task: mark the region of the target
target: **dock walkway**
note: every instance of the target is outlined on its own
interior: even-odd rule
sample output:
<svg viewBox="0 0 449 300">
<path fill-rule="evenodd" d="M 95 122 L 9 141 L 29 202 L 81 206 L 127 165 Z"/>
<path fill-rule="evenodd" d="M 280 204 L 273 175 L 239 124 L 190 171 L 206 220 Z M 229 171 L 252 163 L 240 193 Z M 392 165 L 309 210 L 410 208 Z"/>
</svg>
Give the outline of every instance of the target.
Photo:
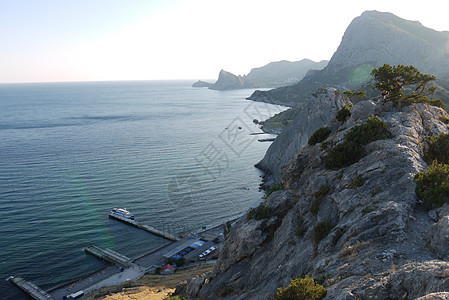
<svg viewBox="0 0 449 300">
<path fill-rule="evenodd" d="M 142 229 L 153 234 L 160 236 L 169 240 L 175 241 L 179 241 L 180 239 L 178 236 L 159 230 L 151 226 L 147 225 L 145 225 L 137 221 L 129 219 L 111 213 L 110 212 L 109 217 L 134 226 L 140 229 Z"/>
<path fill-rule="evenodd" d="M 26 280 L 19 276 L 16 276 L 9 279 L 9 280 L 25 292 L 34 299 L 39 300 L 49 300 L 53 299 L 50 295 L 40 288 L 34 284 L 30 282 L 26 281 Z"/>
<path fill-rule="evenodd" d="M 96 246 L 92 245 L 90 245 L 84 249 L 85 252 L 106 260 L 120 266 L 127 267 L 131 267 L 132 263 L 131 259 L 119 253 L 109 249 L 102 249 Z"/>
</svg>

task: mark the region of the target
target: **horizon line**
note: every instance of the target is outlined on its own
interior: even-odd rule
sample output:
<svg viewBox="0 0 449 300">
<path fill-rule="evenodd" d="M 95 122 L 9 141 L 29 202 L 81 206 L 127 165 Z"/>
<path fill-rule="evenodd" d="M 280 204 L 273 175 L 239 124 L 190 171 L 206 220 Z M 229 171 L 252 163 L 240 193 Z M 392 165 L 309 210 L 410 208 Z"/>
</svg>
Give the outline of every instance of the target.
<svg viewBox="0 0 449 300">
<path fill-rule="evenodd" d="M 140 82 L 147 81 L 196 81 L 203 80 L 201 81 L 209 80 L 216 81 L 216 79 L 199 79 L 185 78 L 181 79 L 179 78 L 177 79 L 128 79 L 106 80 L 79 80 L 47 81 L 28 81 L 6 82 L 0 82 L 0 85 L 15 84 L 32 84 L 53 83 L 91 83 L 112 82 L 135 82 L 142 81 Z"/>
</svg>

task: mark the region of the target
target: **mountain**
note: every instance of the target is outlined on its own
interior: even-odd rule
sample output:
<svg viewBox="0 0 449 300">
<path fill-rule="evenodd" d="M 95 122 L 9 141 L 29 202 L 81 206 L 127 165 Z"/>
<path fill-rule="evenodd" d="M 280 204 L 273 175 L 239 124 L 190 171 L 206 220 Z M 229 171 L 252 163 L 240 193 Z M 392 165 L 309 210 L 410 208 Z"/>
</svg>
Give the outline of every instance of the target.
<svg viewBox="0 0 449 300">
<path fill-rule="evenodd" d="M 325 86 L 333 86 L 342 90 L 347 89 L 351 90 L 362 89 L 372 95 L 370 71 L 374 68 L 381 66 L 386 63 L 392 65 L 414 65 L 423 73 L 428 73 L 434 75 L 439 79 L 445 80 L 449 79 L 449 32 L 445 31 L 441 32 L 425 27 L 419 22 L 406 20 L 389 13 L 374 11 L 366 11 L 360 16 L 354 19 L 346 30 L 339 46 L 326 67 L 320 71 L 310 73 L 295 85 L 267 91 L 257 91 L 252 94 L 249 99 L 267 102 L 281 103 L 293 106 L 297 105 L 305 100 L 305 96 L 314 93 L 316 89 Z"/>
<path fill-rule="evenodd" d="M 427 137 L 449 132 L 446 122 L 449 116 L 445 110 L 426 104 L 413 104 L 398 110 L 392 102 L 384 103 L 377 98 L 357 102 L 344 122 L 330 117 L 325 126 L 329 135 L 314 145 L 307 145 L 290 160 L 284 169 L 281 189 L 273 192 L 255 209 L 240 219 L 226 236 L 224 245 L 212 274 L 191 280 L 189 284 L 179 286 L 176 292 L 189 297 L 204 299 L 268 299 L 274 296 L 278 287 L 290 285 L 290 280 L 306 274 L 318 280 L 327 290 L 326 299 L 449 299 L 449 252 L 447 248 L 447 233 L 449 229 L 449 204 L 427 212 L 419 202 L 415 190 L 415 174 L 428 168 L 423 152 L 423 140 Z M 345 156 L 331 156 L 332 150 L 339 149 L 350 139 L 360 155 L 350 155 L 344 165 L 338 165 Z M 322 95 L 334 92 L 335 97 L 322 97 L 320 105 L 327 99 L 330 108 L 341 94 L 329 90 Z M 309 109 L 319 110 L 318 106 Z"/>
<path fill-rule="evenodd" d="M 304 60 L 292 62 L 284 60 L 276 62 L 272 62 L 262 67 L 254 68 L 246 75 L 242 76 L 238 76 L 223 70 L 220 71 L 218 79 L 214 84 L 198 81 L 191 86 L 196 87 L 202 87 L 206 86 L 212 89 L 219 90 L 240 89 L 244 88 L 275 87 L 290 85 L 296 83 L 300 80 L 311 70 L 321 70 L 327 65 L 328 61 L 324 60 L 319 62 L 315 62 L 308 59 L 302 59 Z"/>
<path fill-rule="evenodd" d="M 328 61 L 324 60 L 317 62 L 307 59 L 302 59 L 304 60 L 292 62 L 284 60 L 276 62 L 272 62 L 260 68 L 253 68 L 247 75 L 243 77 L 247 82 L 252 82 L 254 86 L 258 85 L 267 87 L 270 86 L 282 86 L 288 84 L 292 84 L 296 83 L 300 80 L 311 70 L 322 70 L 328 63 Z"/>
</svg>

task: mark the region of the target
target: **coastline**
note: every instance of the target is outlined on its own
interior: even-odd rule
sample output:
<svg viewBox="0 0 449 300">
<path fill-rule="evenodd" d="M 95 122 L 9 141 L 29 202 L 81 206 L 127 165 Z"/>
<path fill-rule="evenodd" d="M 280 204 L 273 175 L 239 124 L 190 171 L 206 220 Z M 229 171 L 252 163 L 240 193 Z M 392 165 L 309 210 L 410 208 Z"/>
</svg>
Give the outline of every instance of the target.
<svg viewBox="0 0 449 300">
<path fill-rule="evenodd" d="M 66 274 L 83 274 L 79 277 L 75 277 L 77 278 L 66 276 L 68 277 L 60 277 L 58 278 L 63 279 L 69 277 L 69 280 L 61 283 L 59 283 L 63 280 L 60 280 L 57 284 L 53 285 L 52 286 L 52 282 L 56 282 L 57 280 L 52 281 L 48 280 L 45 279 L 45 276 L 41 277 L 41 280 L 36 279 L 32 279 L 37 277 L 31 276 L 34 275 L 34 274 L 30 272 L 31 273 L 22 272 L 24 271 L 16 272 L 10 272 L 9 270 L 5 270 L 9 273 L 16 273 L 23 274 L 25 277 L 30 279 L 30 281 L 36 280 L 39 285 L 43 286 L 51 292 L 54 292 L 59 289 L 68 288 L 72 285 L 71 291 L 73 292 L 76 283 L 80 281 L 86 281 L 89 285 L 92 284 L 99 282 L 106 277 L 108 276 L 105 275 L 113 275 L 120 271 L 118 271 L 117 268 L 111 265 L 109 266 L 104 266 L 104 264 L 100 264 L 100 265 L 99 269 L 91 268 L 88 272 L 84 273 L 80 272 L 78 273 L 74 272 L 70 272 L 71 267 L 76 270 L 77 266 L 72 264 L 65 268 Z M 162 249 L 169 249 L 167 248 L 169 244 L 161 245 L 158 244 L 156 249 L 152 250 L 149 252 L 138 253 L 137 256 L 131 255 L 130 257 L 135 261 L 141 259 L 150 255 Z M 206 221 L 211 221 L 212 225 L 215 221 L 215 225 L 212 226 L 219 229 L 222 225 L 221 222 L 226 222 L 226 214 L 223 214 L 220 220 L 214 220 L 210 217 L 206 218 Z M 230 219 L 237 215 L 240 217 L 242 214 L 243 209 L 239 209 L 235 213 L 231 214 Z M 88 225 L 85 226 L 93 226 L 98 224 L 98 216 L 97 214 L 96 218 L 91 218 L 94 220 Z M 121 225 L 116 225 L 110 226 L 112 225 L 107 224 L 108 229 L 113 229 L 114 231 L 120 228 L 122 228 L 118 226 L 123 226 Z M 83 173 L 79 175 L 81 178 L 87 180 L 87 178 L 84 178 L 86 173 L 87 175 L 89 170 L 85 169 L 85 174 Z M 236 187 L 235 190 L 240 190 L 245 191 L 249 189 L 246 187 Z M 145 217 L 148 221 L 148 215 L 145 210 L 140 210 L 140 208 L 137 209 L 142 212 L 143 215 L 145 212 L 144 219 Z M 247 106 L 245 105 L 240 105 L 239 112 L 241 113 L 245 111 L 243 109 Z M 192 223 L 193 225 L 197 224 L 199 229 L 200 228 L 202 227 L 204 223 L 198 223 L 196 219 L 195 222 L 196 223 Z M 133 229 L 127 229 L 123 231 L 128 233 L 129 234 L 133 234 L 129 231 L 135 230 Z M 251 151 L 246 151 L 249 153 L 244 153 L 244 156 L 250 157 Z M 90 174 L 89 172 L 89 178 L 93 177 L 95 178 L 96 173 Z M 104 119 L 99 119 L 99 121 L 106 121 L 110 120 L 106 118 Z M 77 128 L 76 126 L 72 127 L 67 126 L 62 128 Z M 102 209 L 101 205 L 102 204 L 98 205 L 97 210 Z M 258 186 L 251 183 L 252 190 L 254 190 L 253 187 Z M 235 95 L 239 93 L 233 92 L 228 92 L 233 95 Z M 221 201 L 216 203 L 223 203 L 220 198 L 215 199 Z M 123 246 L 119 247 L 118 248 L 119 253 L 123 247 Z M 221 94 L 216 93 L 221 97 L 222 98 L 221 96 L 225 94 L 223 93 L 219 93 Z M 259 151 L 260 153 L 257 153 L 257 157 L 259 157 L 261 153 L 261 151 Z M 251 193 L 247 195 L 251 195 L 251 197 L 247 197 L 250 198 L 255 199 L 257 198 L 253 198 Z M 211 142 L 221 142 L 218 140 L 214 140 Z M 234 199 L 240 199 L 240 196 L 235 196 L 237 197 Z M 96 200 L 99 198 L 95 197 L 91 200 Z M 242 97 L 239 98 L 241 98 L 240 102 L 244 102 Z M 225 179 L 230 177 L 225 174 Z M 233 107 L 234 111 L 236 111 L 236 106 Z M 221 145 L 221 147 L 225 148 L 226 146 L 225 145 Z M 113 201 L 116 199 L 112 198 L 110 199 Z M 134 254 L 139 251 L 133 251 Z M 106 244 L 103 242 L 101 242 L 102 245 Z M 258 173 L 255 177 L 259 177 Z M 157 226 L 157 222 L 153 223 Z M 91 265 L 96 267 L 97 265 L 96 263 L 95 265 Z M 176 203 L 175 204 L 179 206 L 180 204 Z M 244 206 L 248 207 L 247 203 Z M 113 121 L 115 123 L 115 119 L 112 119 Z M 239 195 L 242 193 L 243 192 L 239 192 Z M 225 97 L 229 98 L 229 95 Z M 226 120 L 230 120 L 228 117 Z M 229 149 L 228 148 L 229 153 L 233 153 L 229 151 Z M 170 225 L 170 222 L 166 223 Z M 177 226 L 173 226 L 174 229 Z M 98 238 L 94 236 L 93 236 L 93 238 Z M 78 264 L 79 267 L 82 264 Z M 41 270 L 45 271 L 41 267 Z M 239 201 L 235 200 L 236 203 Z M 142 249 L 140 248 L 134 248 L 137 249 Z M 264 150 L 264 154 L 265 152 L 267 150 Z M 102 231 L 100 230 L 95 230 L 98 231 Z M 68 166 L 66 167 L 70 167 L 72 166 Z M 85 198 L 81 198 L 79 199 L 83 199 Z M 87 247 L 88 243 L 86 243 Z M 230 167 L 229 172 L 231 169 Z M 260 180 L 259 178 L 258 183 Z M 222 220 L 221 219 L 224 219 L 224 221 Z M 92 271 L 90 270 L 95 269 Z M 230 108 L 229 111 L 231 111 Z M 119 121 L 121 121 L 120 118 Z M 82 260 L 84 260 L 83 257 Z M 215 91 L 214 94 L 215 96 Z M 76 148 L 74 151 L 75 152 Z M 202 149 L 197 149 L 200 150 Z M 106 185 L 105 188 L 107 187 Z M 108 200 L 109 202 L 109 197 Z M 211 229 L 206 229 L 209 230 Z M 135 235 L 138 236 L 140 235 Z M 95 239 L 94 242 L 95 244 Z"/>
</svg>

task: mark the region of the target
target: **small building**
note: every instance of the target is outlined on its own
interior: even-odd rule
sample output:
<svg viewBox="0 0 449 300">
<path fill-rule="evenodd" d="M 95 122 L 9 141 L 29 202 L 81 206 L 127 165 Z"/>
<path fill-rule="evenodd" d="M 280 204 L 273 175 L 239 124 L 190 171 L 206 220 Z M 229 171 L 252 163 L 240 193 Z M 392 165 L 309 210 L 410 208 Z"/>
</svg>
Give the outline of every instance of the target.
<svg viewBox="0 0 449 300">
<path fill-rule="evenodd" d="M 172 265 L 168 264 L 165 264 L 167 265 L 163 266 L 160 272 L 160 274 L 165 275 L 173 274 L 174 272 L 174 267 Z"/>
</svg>

